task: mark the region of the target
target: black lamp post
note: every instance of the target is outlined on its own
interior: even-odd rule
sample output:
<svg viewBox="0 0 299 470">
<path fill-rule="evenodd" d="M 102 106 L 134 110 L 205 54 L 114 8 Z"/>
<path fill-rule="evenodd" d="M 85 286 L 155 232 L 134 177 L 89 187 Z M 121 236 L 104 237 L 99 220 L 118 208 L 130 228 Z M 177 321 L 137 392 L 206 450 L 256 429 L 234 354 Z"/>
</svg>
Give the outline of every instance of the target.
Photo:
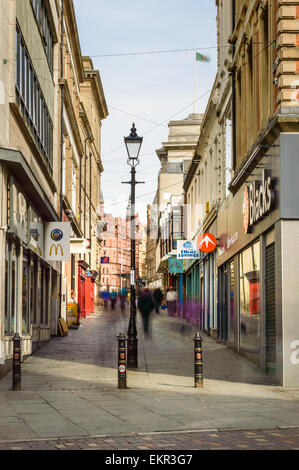
<svg viewBox="0 0 299 470">
<path fill-rule="evenodd" d="M 128 155 L 128 163 L 131 167 L 131 182 L 124 182 L 124 184 L 131 184 L 131 267 L 130 300 L 130 318 L 128 330 L 127 353 L 127 366 L 133 368 L 138 368 L 138 349 L 137 345 L 138 341 L 137 337 L 136 318 L 136 294 L 135 290 L 136 278 L 136 270 L 135 257 L 136 251 L 135 228 L 135 186 L 142 183 L 136 181 L 136 168 L 139 163 L 139 156 L 143 138 L 138 136 L 134 122 L 133 124 L 130 135 L 124 138 L 125 143 Z"/>
</svg>

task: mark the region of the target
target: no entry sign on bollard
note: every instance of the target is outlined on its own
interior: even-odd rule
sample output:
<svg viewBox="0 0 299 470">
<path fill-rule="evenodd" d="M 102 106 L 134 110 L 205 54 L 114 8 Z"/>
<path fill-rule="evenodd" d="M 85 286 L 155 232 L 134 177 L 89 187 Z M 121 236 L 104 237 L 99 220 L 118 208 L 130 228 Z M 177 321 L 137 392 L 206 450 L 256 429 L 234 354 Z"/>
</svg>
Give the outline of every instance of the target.
<svg viewBox="0 0 299 470">
<path fill-rule="evenodd" d="M 195 343 L 194 348 L 194 370 L 195 384 L 195 388 L 203 388 L 203 367 L 202 346 L 202 338 L 199 332 L 197 332 L 195 337 L 194 340 Z"/>
<path fill-rule="evenodd" d="M 117 336 L 118 344 L 118 388 L 121 389 L 125 389 L 127 388 L 126 375 L 127 368 L 126 361 L 126 342 L 125 335 L 122 333 Z"/>
</svg>

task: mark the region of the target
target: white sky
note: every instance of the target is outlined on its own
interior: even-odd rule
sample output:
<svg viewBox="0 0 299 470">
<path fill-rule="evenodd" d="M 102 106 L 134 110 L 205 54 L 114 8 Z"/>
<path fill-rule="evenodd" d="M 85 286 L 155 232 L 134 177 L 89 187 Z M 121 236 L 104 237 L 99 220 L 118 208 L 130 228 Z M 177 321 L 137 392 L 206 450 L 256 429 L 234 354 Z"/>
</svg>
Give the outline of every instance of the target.
<svg viewBox="0 0 299 470">
<path fill-rule="evenodd" d="M 134 121 L 139 135 L 145 137 L 141 152 L 141 162 L 137 170 L 137 180 L 147 182 L 136 187 L 136 209 L 145 223 L 146 205 L 152 203 L 157 185 L 157 175 L 160 165 L 155 150 L 161 147 L 161 143 L 168 140 L 168 120 L 176 113 L 175 119 L 183 119 L 193 112 L 194 80 L 195 66 L 197 70 L 196 91 L 196 98 L 211 90 L 215 77 L 217 61 L 216 36 L 216 9 L 214 0 L 132 0 L 128 2 L 120 0 L 74 0 L 82 54 L 92 56 L 94 65 L 100 72 L 110 116 L 103 122 L 102 135 L 102 157 L 104 168 L 102 187 L 105 203 L 105 212 L 125 216 L 130 187 L 120 183 L 130 179 L 130 169 L 127 162 L 123 137 L 129 134 Z M 94 57 L 103 54 L 121 54 L 133 52 L 155 51 L 193 48 L 212 59 L 209 63 L 195 62 L 196 51 L 107 57 Z M 195 112 L 204 112 L 208 97 L 207 95 L 196 103 Z M 159 126 L 154 124 L 164 122 Z"/>
</svg>

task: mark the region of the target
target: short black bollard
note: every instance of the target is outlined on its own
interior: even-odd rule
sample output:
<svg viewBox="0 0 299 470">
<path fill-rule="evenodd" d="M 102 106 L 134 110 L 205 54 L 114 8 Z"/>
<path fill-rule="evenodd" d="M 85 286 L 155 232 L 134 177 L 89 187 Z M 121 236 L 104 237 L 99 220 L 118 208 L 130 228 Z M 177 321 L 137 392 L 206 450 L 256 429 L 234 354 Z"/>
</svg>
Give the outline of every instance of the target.
<svg viewBox="0 0 299 470">
<path fill-rule="evenodd" d="M 127 369 L 126 362 L 126 340 L 125 335 L 122 333 L 117 336 L 118 344 L 118 388 L 121 389 L 126 389 L 127 387 L 126 373 Z"/>
<path fill-rule="evenodd" d="M 194 351 L 194 360 L 195 368 L 194 372 L 195 382 L 195 388 L 203 388 L 203 367 L 202 346 L 202 338 L 199 332 L 197 332 L 195 337 L 194 340 L 195 344 Z"/>
<path fill-rule="evenodd" d="M 22 362 L 21 355 L 21 338 L 18 333 L 16 333 L 13 339 L 13 364 L 12 379 L 12 383 L 13 391 L 21 391 L 21 360 Z"/>
</svg>

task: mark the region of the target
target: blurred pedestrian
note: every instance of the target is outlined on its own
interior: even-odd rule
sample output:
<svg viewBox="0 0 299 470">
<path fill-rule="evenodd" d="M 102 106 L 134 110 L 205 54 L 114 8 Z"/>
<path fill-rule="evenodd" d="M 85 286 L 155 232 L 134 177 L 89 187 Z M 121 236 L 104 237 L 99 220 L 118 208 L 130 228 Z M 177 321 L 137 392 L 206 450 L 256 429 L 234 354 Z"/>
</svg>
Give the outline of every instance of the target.
<svg viewBox="0 0 299 470">
<path fill-rule="evenodd" d="M 109 295 L 110 297 L 109 292 L 109 288 L 107 285 L 107 289 L 106 287 L 101 293 L 101 296 L 103 301 L 104 309 L 106 310 L 108 309 Z"/>
<path fill-rule="evenodd" d="M 153 298 L 155 306 L 155 310 L 158 315 L 160 312 L 160 307 L 164 296 L 163 293 L 160 288 L 156 288 L 153 293 Z"/>
<path fill-rule="evenodd" d="M 167 307 L 169 315 L 172 316 L 176 316 L 177 310 L 177 304 L 178 298 L 177 293 L 174 289 L 173 287 L 169 287 L 166 294 Z"/>
<path fill-rule="evenodd" d="M 122 314 L 124 312 L 126 308 L 128 292 L 126 288 L 123 287 L 120 291 L 119 295 L 120 301 L 120 306 Z"/>
<path fill-rule="evenodd" d="M 111 305 L 111 310 L 115 310 L 115 306 L 117 301 L 117 293 L 115 289 L 113 288 L 112 287 L 109 297 Z"/>
<path fill-rule="evenodd" d="M 146 337 L 150 337 L 150 332 L 149 323 L 150 315 L 153 310 L 155 306 L 154 301 L 150 292 L 148 288 L 144 288 L 138 300 L 138 308 L 141 314 L 143 325 L 144 333 Z"/>
</svg>

